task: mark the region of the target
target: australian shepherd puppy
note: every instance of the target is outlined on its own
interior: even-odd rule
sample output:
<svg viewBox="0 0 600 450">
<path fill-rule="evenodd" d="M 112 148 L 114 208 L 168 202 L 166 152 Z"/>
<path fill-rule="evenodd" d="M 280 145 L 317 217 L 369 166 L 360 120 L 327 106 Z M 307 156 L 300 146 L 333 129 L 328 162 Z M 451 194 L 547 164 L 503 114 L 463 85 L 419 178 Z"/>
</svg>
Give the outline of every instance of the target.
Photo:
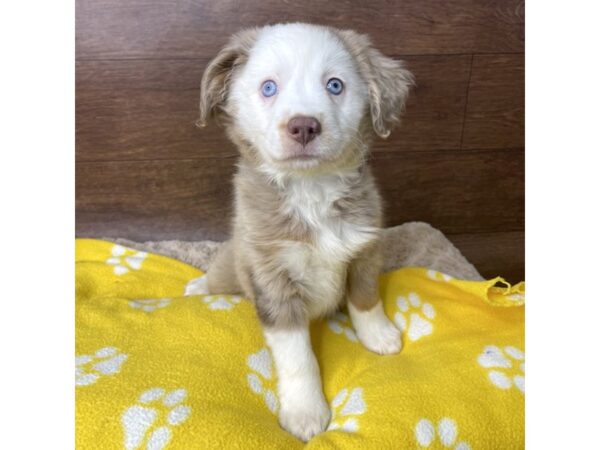
<svg viewBox="0 0 600 450">
<path fill-rule="evenodd" d="M 311 347 L 309 321 L 332 314 L 346 302 L 358 338 L 367 349 L 380 354 L 397 353 L 401 347 L 401 334 L 386 316 L 378 295 L 378 277 L 381 265 L 380 238 L 382 211 L 380 197 L 370 169 L 366 163 L 373 136 L 387 137 L 403 109 L 413 78 L 400 62 L 385 56 L 372 47 L 367 37 L 348 30 L 296 23 L 249 29 L 234 35 L 208 66 L 202 78 L 199 123 L 203 126 L 212 116 L 223 124 L 229 137 L 237 146 L 241 155 L 235 180 L 235 215 L 231 240 L 226 243 L 207 273 L 207 293 L 241 293 L 253 301 L 276 366 L 280 407 L 279 420 L 282 427 L 304 441 L 327 428 L 331 414 L 322 390 L 319 367 Z"/>
</svg>

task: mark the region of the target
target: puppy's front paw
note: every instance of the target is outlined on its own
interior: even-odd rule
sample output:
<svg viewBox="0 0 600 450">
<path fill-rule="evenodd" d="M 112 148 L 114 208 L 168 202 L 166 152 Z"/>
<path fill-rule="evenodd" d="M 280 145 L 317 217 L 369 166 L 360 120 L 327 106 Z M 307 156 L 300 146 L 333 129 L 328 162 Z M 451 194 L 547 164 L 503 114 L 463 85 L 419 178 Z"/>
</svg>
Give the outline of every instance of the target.
<svg viewBox="0 0 600 450">
<path fill-rule="evenodd" d="M 398 353 L 402 347 L 401 340 L 401 333 L 387 317 L 384 312 L 380 302 L 370 310 L 364 311 L 359 310 L 350 304 L 349 310 L 356 333 L 361 343 L 369 350 L 382 355 L 389 354 Z"/>
<path fill-rule="evenodd" d="M 321 395 L 319 400 L 311 402 L 307 400 L 282 402 L 279 414 L 279 422 L 282 427 L 301 440 L 305 442 L 309 440 L 315 435 L 325 430 L 330 420 L 331 413 L 325 400 Z"/>
<path fill-rule="evenodd" d="M 362 331 L 357 331 L 357 335 L 362 344 L 368 349 L 376 353 L 383 355 L 397 353 L 401 350 L 402 345 L 400 332 L 387 317 L 386 320 L 379 323 L 377 327 L 370 327 Z"/>
</svg>

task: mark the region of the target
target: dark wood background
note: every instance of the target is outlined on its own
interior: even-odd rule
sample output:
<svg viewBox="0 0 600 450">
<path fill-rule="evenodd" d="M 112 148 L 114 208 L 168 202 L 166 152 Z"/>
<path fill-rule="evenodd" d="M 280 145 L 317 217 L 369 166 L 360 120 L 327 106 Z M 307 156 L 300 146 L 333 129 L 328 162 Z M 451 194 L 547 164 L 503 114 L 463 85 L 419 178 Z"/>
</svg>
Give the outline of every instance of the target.
<svg viewBox="0 0 600 450">
<path fill-rule="evenodd" d="M 76 0 L 76 228 L 78 236 L 130 238 L 136 240 L 181 239 L 227 239 L 232 193 L 230 181 L 237 152 L 217 127 L 200 130 L 195 127 L 201 75 L 208 61 L 214 56 L 230 34 L 244 27 L 290 21 L 303 21 L 353 29 L 369 34 L 377 47 L 386 54 L 405 60 L 417 81 L 402 125 L 387 141 L 379 140 L 374 148 L 372 162 L 385 200 L 388 227 L 414 220 L 426 221 L 443 231 L 486 276 L 502 275 L 514 282 L 524 277 L 524 2 L 520 0 L 374 0 L 367 2 L 344 0 L 315 1 L 233 0 Z"/>
</svg>

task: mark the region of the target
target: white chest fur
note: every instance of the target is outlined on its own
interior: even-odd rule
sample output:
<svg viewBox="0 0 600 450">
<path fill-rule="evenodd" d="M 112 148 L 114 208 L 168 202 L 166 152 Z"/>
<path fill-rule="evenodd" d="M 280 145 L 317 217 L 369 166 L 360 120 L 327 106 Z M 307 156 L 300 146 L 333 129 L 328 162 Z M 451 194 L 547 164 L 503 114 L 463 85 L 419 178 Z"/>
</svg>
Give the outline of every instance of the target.
<svg viewBox="0 0 600 450">
<path fill-rule="evenodd" d="M 315 237 L 315 250 L 328 259 L 343 261 L 349 261 L 369 242 L 373 239 L 378 230 L 374 227 L 353 223 L 344 218 L 335 207 L 335 202 L 346 196 L 351 195 L 348 178 L 331 175 L 312 178 L 302 178 L 290 181 L 284 192 L 284 210 L 292 216 L 308 225 Z"/>
<path fill-rule="evenodd" d="M 281 254 L 282 263 L 286 266 L 291 277 L 300 281 L 310 302 L 309 312 L 312 318 L 334 310 L 345 291 L 345 282 L 348 263 L 354 258 L 366 244 L 373 240 L 378 231 L 375 227 L 352 223 L 345 219 L 336 208 L 334 203 L 345 196 L 351 195 L 347 181 L 341 177 L 330 176 L 317 179 L 300 179 L 290 182 L 286 187 L 283 207 L 287 214 L 307 224 L 314 237 L 313 244 L 291 242 L 287 244 Z"/>
</svg>

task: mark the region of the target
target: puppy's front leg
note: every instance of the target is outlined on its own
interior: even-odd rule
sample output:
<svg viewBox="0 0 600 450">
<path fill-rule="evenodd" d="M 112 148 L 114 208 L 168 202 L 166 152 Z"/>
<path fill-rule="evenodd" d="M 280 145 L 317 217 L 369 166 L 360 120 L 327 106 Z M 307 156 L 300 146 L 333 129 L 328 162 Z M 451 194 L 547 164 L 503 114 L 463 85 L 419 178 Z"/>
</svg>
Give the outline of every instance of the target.
<svg viewBox="0 0 600 450">
<path fill-rule="evenodd" d="M 278 391 L 280 404 L 279 419 L 281 426 L 303 441 L 307 441 L 315 435 L 323 431 L 329 423 L 330 412 L 323 394 L 319 368 L 314 354 L 311 347 L 308 325 L 285 328 L 265 327 L 264 332 L 267 342 L 272 352 L 278 377 Z"/>
<path fill-rule="evenodd" d="M 356 259 L 350 265 L 348 272 L 348 307 L 351 319 L 359 340 L 367 349 L 380 354 L 388 354 L 400 352 L 401 347 L 401 333 L 388 318 L 385 314 L 381 300 L 379 298 L 378 279 L 381 265 L 378 245 L 374 245 L 366 250 Z"/>
</svg>

